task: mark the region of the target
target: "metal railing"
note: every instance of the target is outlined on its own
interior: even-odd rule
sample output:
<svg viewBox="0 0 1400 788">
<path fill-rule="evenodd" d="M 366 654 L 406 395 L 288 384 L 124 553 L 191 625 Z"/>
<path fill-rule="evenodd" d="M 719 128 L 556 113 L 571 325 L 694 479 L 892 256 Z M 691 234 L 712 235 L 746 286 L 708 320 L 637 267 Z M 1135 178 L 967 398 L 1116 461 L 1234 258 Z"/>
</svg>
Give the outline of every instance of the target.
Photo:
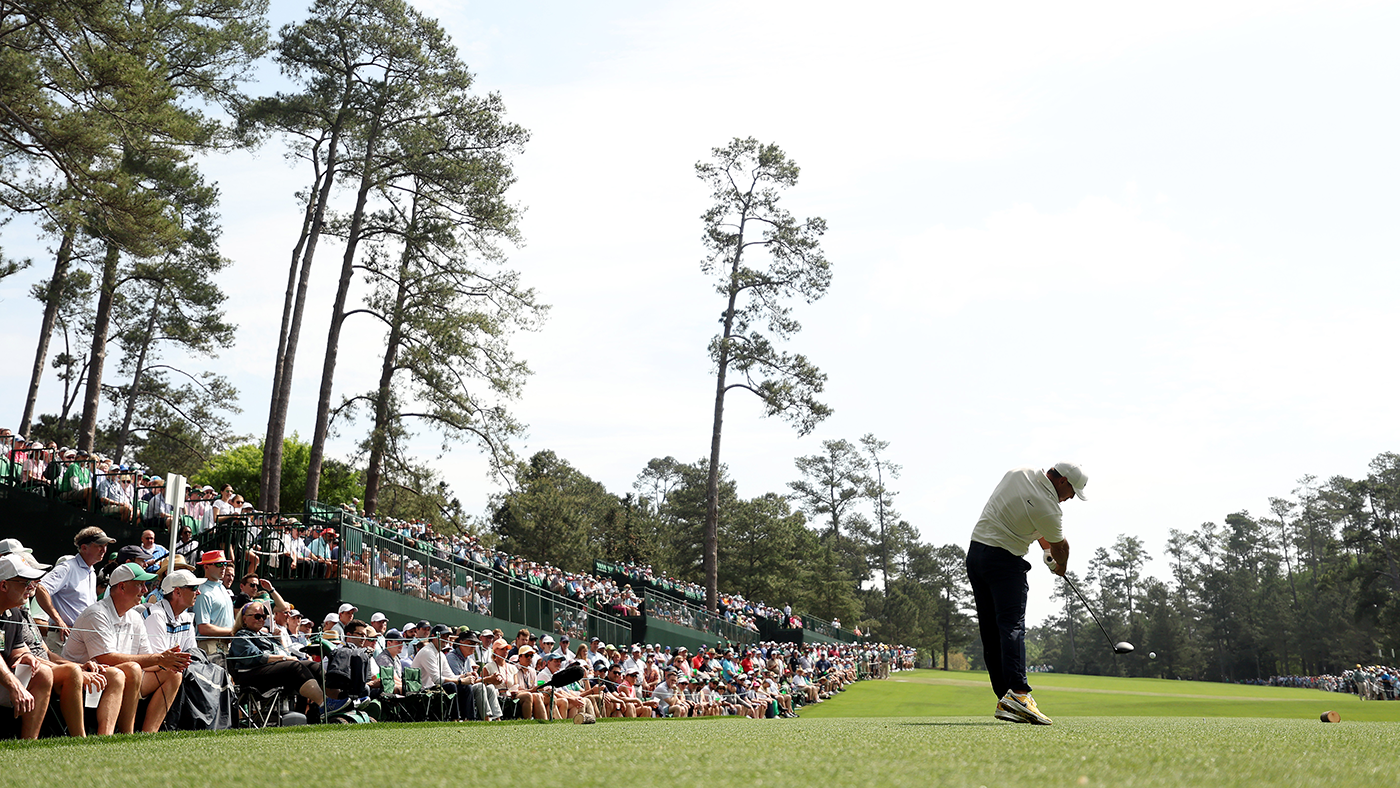
<svg viewBox="0 0 1400 788">
<path fill-rule="evenodd" d="M 308 557 L 293 542 L 306 524 L 278 515 L 255 514 L 226 521 L 200 535 L 201 549 L 225 549 L 243 572 L 255 555 L 260 576 L 270 579 L 331 579 L 360 583 L 561 636 L 579 644 L 593 635 L 609 643 L 630 643 L 631 626 L 610 615 L 491 568 L 449 556 L 438 550 L 411 546 L 392 531 L 371 526 L 363 520 L 352 524 L 350 515 L 327 510 L 313 510 L 302 515 L 316 535 L 307 547 Z M 318 534 L 328 528 L 334 532 L 334 541 L 329 541 Z"/>
<path fill-rule="evenodd" d="M 739 644 L 752 644 L 758 641 L 759 633 L 736 624 L 700 608 L 679 601 L 671 597 L 655 593 L 648 589 L 644 593 L 644 612 L 649 619 L 653 618 L 708 633 L 726 641 Z"/>
</svg>

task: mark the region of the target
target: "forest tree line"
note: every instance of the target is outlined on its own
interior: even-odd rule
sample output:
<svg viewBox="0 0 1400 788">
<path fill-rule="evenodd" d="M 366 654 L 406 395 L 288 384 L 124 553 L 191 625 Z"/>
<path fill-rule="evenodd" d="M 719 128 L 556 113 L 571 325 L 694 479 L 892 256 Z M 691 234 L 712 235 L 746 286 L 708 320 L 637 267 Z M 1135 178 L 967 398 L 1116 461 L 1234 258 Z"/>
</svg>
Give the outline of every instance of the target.
<svg viewBox="0 0 1400 788">
<path fill-rule="evenodd" d="M 1063 583 L 1055 584 L 1059 612 L 1028 633 L 1028 661 L 1061 671 L 1235 682 L 1284 675 L 1337 674 L 1358 664 L 1393 664 L 1400 636 L 1400 454 L 1382 453 L 1372 460 L 1364 479 L 1303 477 L 1290 495 L 1270 498 L 1268 513 L 1239 511 L 1192 529 L 1172 529 L 1167 536 L 1167 554 L 1157 557 L 1171 569 L 1165 580 L 1143 574 L 1150 557 L 1140 535 L 1120 535 L 1111 548 L 1099 548 L 1072 577 L 1096 608 L 1109 632 L 1136 645 L 1133 656 L 1115 657 L 1080 603 Z"/>
</svg>

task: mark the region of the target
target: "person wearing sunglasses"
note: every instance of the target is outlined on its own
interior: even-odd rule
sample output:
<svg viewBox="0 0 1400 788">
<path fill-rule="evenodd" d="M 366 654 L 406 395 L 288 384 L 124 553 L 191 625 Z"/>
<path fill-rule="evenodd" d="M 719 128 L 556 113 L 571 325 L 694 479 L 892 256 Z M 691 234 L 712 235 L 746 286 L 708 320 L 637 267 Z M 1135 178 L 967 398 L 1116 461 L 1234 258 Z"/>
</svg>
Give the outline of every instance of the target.
<svg viewBox="0 0 1400 788">
<path fill-rule="evenodd" d="M 300 659 L 287 653 L 278 641 L 265 630 L 270 608 L 263 601 L 252 601 L 241 607 L 235 618 L 235 634 L 229 649 L 228 666 L 236 683 L 264 690 L 279 686 L 288 691 L 297 693 L 305 700 L 307 721 L 319 723 L 325 698 L 321 688 L 321 663 Z"/>
</svg>

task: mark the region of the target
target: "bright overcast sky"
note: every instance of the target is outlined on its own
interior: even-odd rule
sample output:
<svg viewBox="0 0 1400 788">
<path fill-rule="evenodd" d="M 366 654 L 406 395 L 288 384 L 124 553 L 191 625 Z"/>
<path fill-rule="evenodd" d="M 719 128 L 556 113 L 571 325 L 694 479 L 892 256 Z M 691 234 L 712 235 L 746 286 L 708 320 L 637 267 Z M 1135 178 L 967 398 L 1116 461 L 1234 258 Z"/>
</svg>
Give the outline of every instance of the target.
<svg viewBox="0 0 1400 788">
<path fill-rule="evenodd" d="M 904 468 L 897 508 L 932 542 L 964 544 L 985 499 L 1005 469 L 1074 459 L 1090 474 L 1089 501 L 1065 504 L 1076 566 L 1119 534 L 1137 534 L 1160 559 L 1169 528 L 1189 529 L 1237 510 L 1265 513 L 1269 496 L 1289 494 L 1302 474 L 1362 476 L 1374 454 L 1400 448 L 1396 395 L 1397 214 L 1400 204 L 1397 4 L 1328 2 L 1030 3 L 479 3 L 439 0 L 419 6 L 443 20 L 484 90 L 497 91 L 532 138 L 517 167 L 526 243 L 510 260 L 554 309 L 544 330 L 515 344 L 535 372 L 517 412 L 531 427 L 524 453 L 550 448 L 616 493 L 625 493 L 648 458 L 671 455 L 688 462 L 707 455 L 714 384 L 705 350 L 723 305 L 699 272 L 701 213 L 708 205 L 692 164 L 736 135 L 776 142 L 803 167 L 801 181 L 785 200 L 795 216 L 822 215 L 835 278 L 828 298 L 797 310 L 805 328 L 791 344 L 830 375 L 825 398 L 836 414 L 803 439 L 736 391 L 728 405 L 723 456 L 744 497 L 786 489 L 796 456 L 819 452 L 821 440 L 876 434 Z M 263 431 L 287 263 L 300 218 L 291 192 L 309 180 L 270 148 L 207 162 L 223 191 L 224 251 L 236 263 L 221 279 L 239 341 L 218 363 L 241 391 L 240 433 Z M 18 422 L 40 311 L 24 292 L 52 266 L 43 261 L 0 286 L 0 338 L 12 351 L 0 385 L 1 422 Z M 338 252 L 327 247 L 317 259 L 289 429 L 310 433 Z M 365 323 L 348 329 L 360 352 L 342 354 L 335 396 L 372 387 L 381 338 Z M 470 511 L 483 510 L 490 489 L 481 460 L 464 448 L 440 461 Z M 1033 572 L 1031 620 L 1050 611 L 1051 576 Z M 333 450 L 347 457 L 364 428 L 346 428 Z M 57 380 L 45 379 L 41 412 L 56 412 Z M 2 235 L 7 253 L 26 251 L 17 224 Z M 301 4 L 277 2 L 275 24 L 299 17 Z"/>
</svg>

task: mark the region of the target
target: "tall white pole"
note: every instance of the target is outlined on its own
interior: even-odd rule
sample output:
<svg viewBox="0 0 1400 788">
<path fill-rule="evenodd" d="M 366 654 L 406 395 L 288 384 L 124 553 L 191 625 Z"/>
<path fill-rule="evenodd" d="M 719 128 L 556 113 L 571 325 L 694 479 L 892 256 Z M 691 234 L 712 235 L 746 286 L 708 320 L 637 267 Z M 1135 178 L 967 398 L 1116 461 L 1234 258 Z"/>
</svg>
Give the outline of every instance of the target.
<svg viewBox="0 0 1400 788">
<path fill-rule="evenodd" d="M 171 525 L 168 557 L 170 570 L 174 570 L 174 558 L 178 531 L 181 520 L 181 511 L 186 493 L 186 477 L 172 473 L 167 475 L 166 483 L 167 502 L 173 509 Z"/>
</svg>

